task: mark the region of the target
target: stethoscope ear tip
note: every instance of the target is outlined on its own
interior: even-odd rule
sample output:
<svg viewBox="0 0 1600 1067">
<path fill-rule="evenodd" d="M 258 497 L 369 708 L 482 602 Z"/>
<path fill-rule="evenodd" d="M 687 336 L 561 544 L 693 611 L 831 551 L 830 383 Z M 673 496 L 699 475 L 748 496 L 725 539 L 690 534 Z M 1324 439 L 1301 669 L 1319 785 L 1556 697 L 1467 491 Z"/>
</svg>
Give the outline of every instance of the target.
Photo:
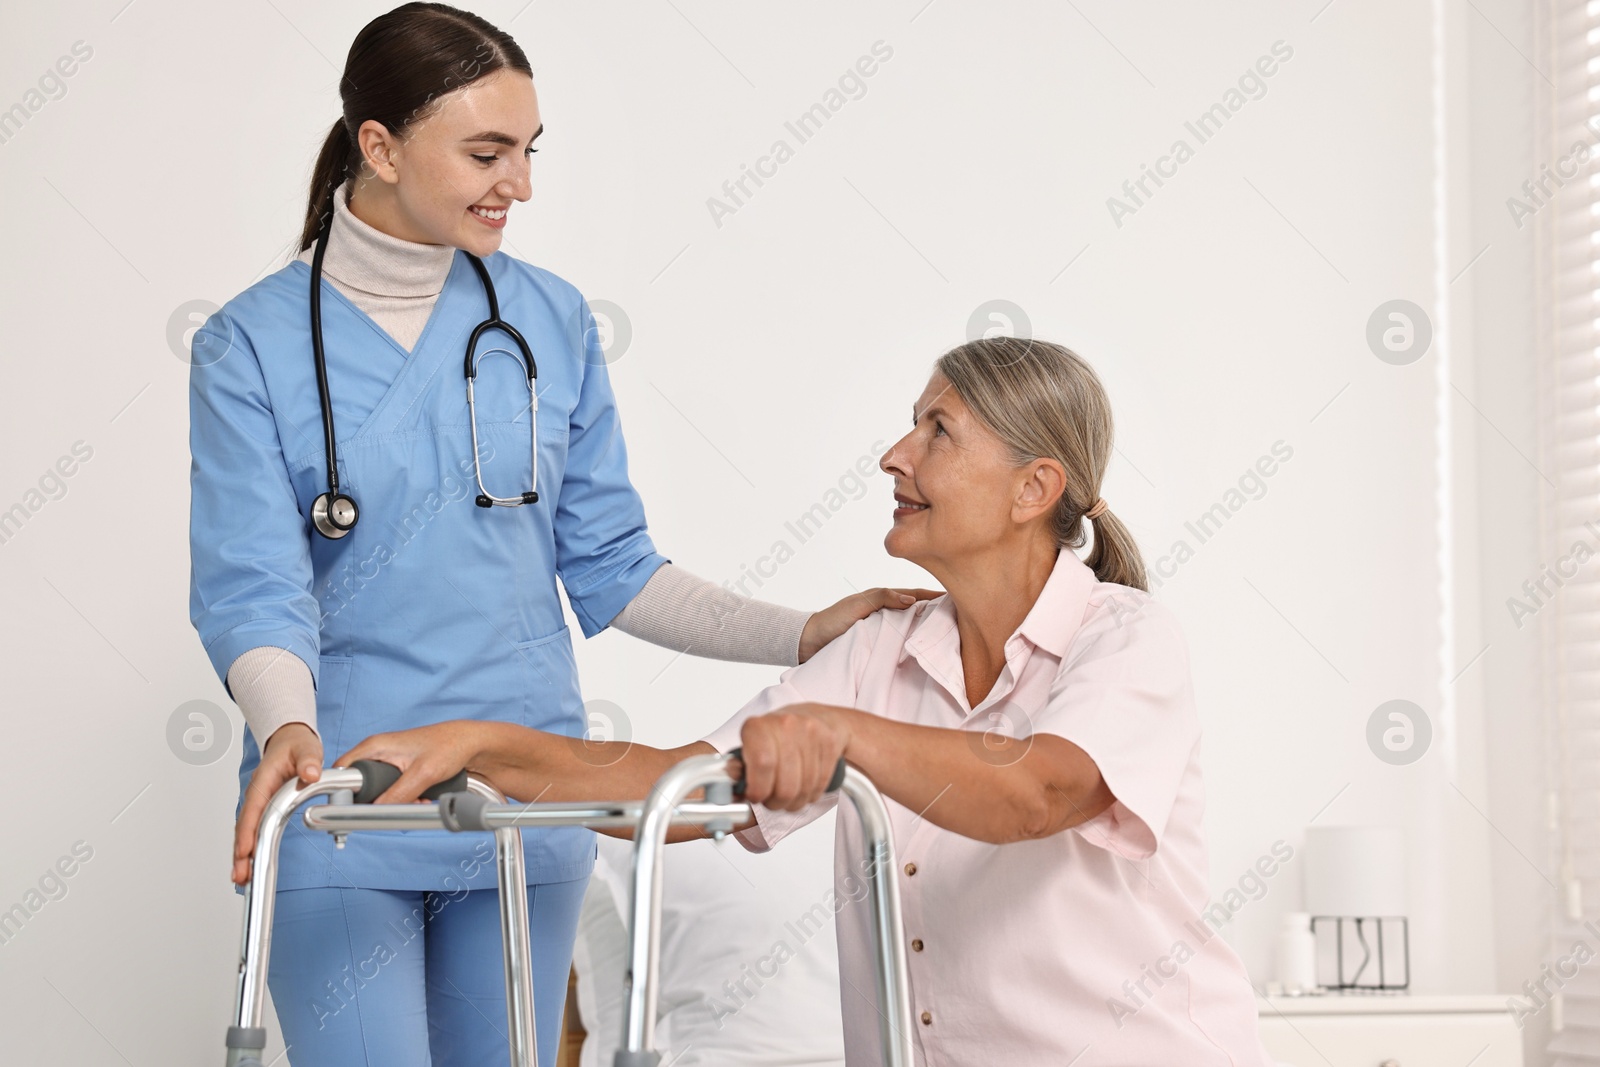
<svg viewBox="0 0 1600 1067">
<path fill-rule="evenodd" d="M 522 494 L 521 498 L 523 504 L 530 504 L 537 503 L 539 499 L 537 491 L 527 491 Z"/>
<path fill-rule="evenodd" d="M 476 497 L 475 502 L 478 507 L 487 509 L 493 507 L 493 502 L 487 494 L 480 494 Z"/>
</svg>

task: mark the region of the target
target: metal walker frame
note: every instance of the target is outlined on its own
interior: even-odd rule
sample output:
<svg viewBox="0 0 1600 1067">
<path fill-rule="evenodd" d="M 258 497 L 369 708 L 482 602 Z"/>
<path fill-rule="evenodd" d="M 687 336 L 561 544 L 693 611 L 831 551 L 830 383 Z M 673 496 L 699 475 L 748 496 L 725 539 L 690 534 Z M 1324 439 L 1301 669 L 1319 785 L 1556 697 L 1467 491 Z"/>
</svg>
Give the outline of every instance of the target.
<svg viewBox="0 0 1600 1067">
<path fill-rule="evenodd" d="M 338 848 L 351 831 L 437 829 L 494 834 L 507 996 L 507 1020 L 512 1067 L 538 1067 L 525 864 L 521 828 L 577 825 L 592 829 L 631 828 L 635 831 L 622 1040 L 613 1067 L 659 1067 L 661 1056 L 653 1048 L 659 970 L 663 851 L 672 825 L 699 825 L 718 841 L 752 813 L 752 805 L 732 799 L 744 784 L 728 771 L 735 752 L 686 759 L 663 774 L 644 801 L 511 803 L 490 784 L 463 773 L 424 792 L 431 804 L 371 804 L 400 774 L 392 765 L 360 760 L 351 768 L 325 768 L 319 781 L 301 789 L 293 779 L 280 788 L 268 804 L 260 825 L 243 926 L 235 1011 L 227 1036 L 227 1067 L 263 1067 L 265 987 L 275 903 L 279 844 L 293 814 L 305 801 L 328 794 L 330 803 L 310 807 L 301 815 L 306 828 L 332 833 Z M 909 986 L 894 849 L 888 811 L 881 795 L 866 776 L 841 760 L 829 790 L 840 789 L 853 803 L 865 837 L 881 1033 L 884 1067 L 912 1067 Z M 687 802 L 688 794 L 704 786 L 706 800 Z"/>
</svg>

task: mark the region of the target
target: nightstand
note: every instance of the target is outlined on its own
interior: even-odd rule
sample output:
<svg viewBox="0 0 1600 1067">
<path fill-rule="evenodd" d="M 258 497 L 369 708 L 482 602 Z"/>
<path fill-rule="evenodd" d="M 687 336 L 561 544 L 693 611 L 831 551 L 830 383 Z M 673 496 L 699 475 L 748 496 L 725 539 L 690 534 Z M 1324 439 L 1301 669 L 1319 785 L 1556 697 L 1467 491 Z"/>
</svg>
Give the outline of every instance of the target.
<svg viewBox="0 0 1600 1067">
<path fill-rule="evenodd" d="M 1319 996 L 1258 998 L 1261 1038 L 1269 1053 L 1281 1064 L 1297 1067 L 1457 1067 L 1523 1067 L 1522 1038 L 1504 996 L 1420 996 L 1404 994 L 1327 994 Z"/>
</svg>

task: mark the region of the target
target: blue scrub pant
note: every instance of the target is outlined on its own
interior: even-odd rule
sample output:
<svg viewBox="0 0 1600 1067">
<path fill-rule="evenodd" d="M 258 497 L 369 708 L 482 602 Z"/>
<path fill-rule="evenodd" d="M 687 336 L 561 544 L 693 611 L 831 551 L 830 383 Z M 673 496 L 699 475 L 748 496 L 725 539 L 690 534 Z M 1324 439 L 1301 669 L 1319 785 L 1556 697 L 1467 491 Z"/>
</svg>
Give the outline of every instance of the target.
<svg viewBox="0 0 1600 1067">
<path fill-rule="evenodd" d="M 327 887 L 278 891 L 268 981 L 292 1067 L 484 1067 L 509 1064 L 502 944 L 497 890 L 417 891 Z M 539 1062 L 555 1064 L 577 924 L 588 879 L 528 886 Z"/>
</svg>

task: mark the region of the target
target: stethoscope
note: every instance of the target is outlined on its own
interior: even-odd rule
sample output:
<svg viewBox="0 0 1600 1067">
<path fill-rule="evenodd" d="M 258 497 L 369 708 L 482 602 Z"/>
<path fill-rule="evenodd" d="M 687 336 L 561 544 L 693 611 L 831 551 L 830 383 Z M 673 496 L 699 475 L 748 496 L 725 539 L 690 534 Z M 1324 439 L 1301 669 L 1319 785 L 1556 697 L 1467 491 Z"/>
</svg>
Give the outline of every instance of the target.
<svg viewBox="0 0 1600 1067">
<path fill-rule="evenodd" d="M 537 503 L 537 366 L 528 344 L 515 328 L 500 318 L 497 297 L 487 269 L 478 258 L 462 250 L 480 278 L 488 301 L 489 317 L 474 328 L 468 342 L 464 365 L 475 476 L 480 493 L 475 501 L 480 508 Z M 481 357 L 475 352 L 480 336 L 493 328 L 511 336 L 525 365 L 530 396 L 532 478 L 530 490 L 513 497 L 495 497 L 483 485 L 473 387 Z M 311 507 L 314 529 L 329 539 L 341 539 L 356 526 L 360 513 L 355 501 L 339 487 L 333 414 L 330 400 L 322 336 L 320 289 L 323 259 L 330 230 L 325 226 L 319 235 L 311 266 L 310 310 L 313 351 L 324 432 L 328 491 L 318 496 Z M 496 348 L 486 355 L 495 352 L 512 353 Z"/>
</svg>

